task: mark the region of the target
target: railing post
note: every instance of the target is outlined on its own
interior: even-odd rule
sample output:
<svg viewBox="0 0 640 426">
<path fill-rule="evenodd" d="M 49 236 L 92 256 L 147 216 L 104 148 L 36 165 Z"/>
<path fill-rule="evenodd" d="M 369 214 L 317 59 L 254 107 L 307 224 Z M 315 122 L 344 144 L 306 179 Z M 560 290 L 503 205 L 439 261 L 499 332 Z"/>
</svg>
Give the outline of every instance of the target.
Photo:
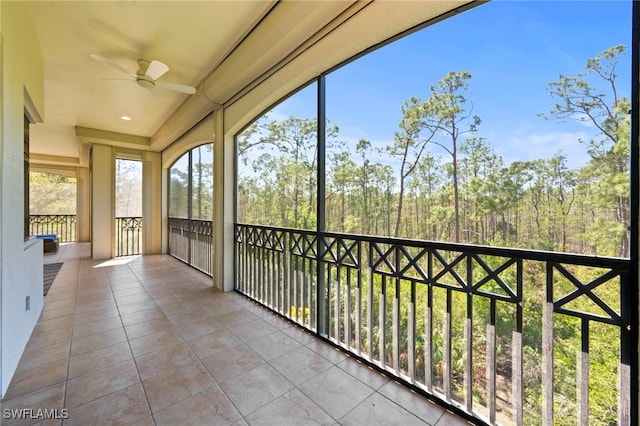
<svg viewBox="0 0 640 426">
<path fill-rule="evenodd" d="M 317 196 L 317 213 L 316 240 L 317 244 L 316 275 L 316 300 L 317 332 L 321 335 L 327 336 L 329 329 L 328 319 L 327 311 L 327 300 L 328 296 L 326 288 L 326 280 L 324 266 L 325 244 L 323 233 L 326 229 L 326 205 L 325 201 L 326 185 L 326 166 L 325 162 L 326 152 L 326 130 L 325 77 L 322 75 L 317 78 L 317 98 L 318 102 L 317 127 Z"/>
<path fill-rule="evenodd" d="M 523 261 L 518 259 L 516 269 L 516 294 L 517 298 L 516 309 L 516 320 L 515 329 L 512 335 L 513 342 L 512 355 L 512 384 L 513 388 L 512 393 L 515 424 L 521 426 L 524 424 L 523 389 L 523 352 L 522 343 L 523 321 L 523 308 L 522 304 L 523 296 Z"/>
<path fill-rule="evenodd" d="M 546 294 L 542 309 L 542 426 L 551 426 L 554 424 L 553 417 L 554 412 L 553 383 L 553 315 L 554 310 L 553 301 L 553 266 L 548 262 L 546 262 Z"/>
</svg>

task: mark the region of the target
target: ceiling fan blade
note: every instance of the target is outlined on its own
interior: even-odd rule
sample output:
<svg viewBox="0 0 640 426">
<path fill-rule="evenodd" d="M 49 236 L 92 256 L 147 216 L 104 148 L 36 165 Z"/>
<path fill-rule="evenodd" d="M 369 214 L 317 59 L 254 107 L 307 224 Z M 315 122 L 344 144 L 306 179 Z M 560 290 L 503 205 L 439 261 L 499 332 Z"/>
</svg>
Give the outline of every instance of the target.
<svg viewBox="0 0 640 426">
<path fill-rule="evenodd" d="M 193 94 L 196 93 L 196 88 L 186 85 L 170 83 L 160 82 L 156 81 L 156 86 L 171 90 L 189 94 Z"/>
<path fill-rule="evenodd" d="M 108 81 L 124 83 L 135 83 L 136 81 L 132 79 L 106 79 L 104 78 L 99 80 L 104 81 Z"/>
<path fill-rule="evenodd" d="M 157 99 L 161 99 L 165 97 L 165 95 L 156 87 L 152 87 L 154 88 L 150 88 L 149 91 L 153 97 Z"/>
<path fill-rule="evenodd" d="M 123 67 L 107 58 L 101 56 L 96 54 L 91 54 L 90 57 L 96 60 L 112 67 L 134 78 L 136 77 L 136 75 L 130 72 Z"/>
<path fill-rule="evenodd" d="M 149 65 L 145 73 L 146 75 L 154 80 L 156 80 L 169 71 L 169 67 L 165 64 L 157 60 L 153 60 Z"/>
</svg>

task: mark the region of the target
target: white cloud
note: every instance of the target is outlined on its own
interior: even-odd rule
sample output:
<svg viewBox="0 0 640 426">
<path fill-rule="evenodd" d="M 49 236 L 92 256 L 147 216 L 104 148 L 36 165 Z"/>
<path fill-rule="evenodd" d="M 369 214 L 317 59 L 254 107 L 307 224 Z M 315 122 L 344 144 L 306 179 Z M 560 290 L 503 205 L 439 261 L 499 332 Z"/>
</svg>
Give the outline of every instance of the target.
<svg viewBox="0 0 640 426">
<path fill-rule="evenodd" d="M 585 143 L 580 141 L 587 141 L 594 136 L 588 131 L 568 132 L 561 132 L 549 131 L 542 133 L 532 133 L 512 138 L 509 143 L 502 146 L 499 152 L 504 158 L 506 162 L 530 160 L 551 158 L 556 152 L 561 151 L 566 156 L 569 167 L 574 168 L 583 166 L 589 159 Z"/>
</svg>

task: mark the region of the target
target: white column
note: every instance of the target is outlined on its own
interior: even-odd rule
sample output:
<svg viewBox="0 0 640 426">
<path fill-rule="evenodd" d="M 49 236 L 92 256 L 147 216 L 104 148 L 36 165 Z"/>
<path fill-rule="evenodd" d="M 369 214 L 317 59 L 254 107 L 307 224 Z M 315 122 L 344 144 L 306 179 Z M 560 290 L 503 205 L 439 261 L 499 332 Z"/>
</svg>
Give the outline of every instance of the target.
<svg viewBox="0 0 640 426">
<path fill-rule="evenodd" d="M 143 166 L 142 189 L 143 196 L 142 205 L 142 233 L 143 241 L 142 254 L 157 254 L 162 252 L 162 179 L 161 154 L 157 152 L 144 152 L 142 156 L 143 158 Z"/>
<path fill-rule="evenodd" d="M 79 242 L 86 242 L 90 241 L 90 193 L 90 176 L 89 169 L 85 167 L 78 167 L 76 171 L 76 218 L 77 222 L 76 227 L 76 240 Z"/>
<path fill-rule="evenodd" d="M 230 291 L 234 289 L 235 280 L 234 259 L 234 227 L 235 217 L 234 194 L 235 190 L 234 181 L 235 172 L 234 168 L 235 160 L 234 139 L 233 135 L 224 135 L 224 110 L 220 109 L 215 112 L 214 123 L 214 203 L 215 207 L 214 216 L 214 265 L 213 278 L 214 286 L 224 291 Z"/>
<path fill-rule="evenodd" d="M 91 211 L 92 211 L 91 230 L 91 239 L 92 255 L 93 259 L 107 259 L 113 257 L 113 243 L 115 220 L 115 156 L 112 147 L 103 145 L 95 144 L 92 148 Z"/>
</svg>

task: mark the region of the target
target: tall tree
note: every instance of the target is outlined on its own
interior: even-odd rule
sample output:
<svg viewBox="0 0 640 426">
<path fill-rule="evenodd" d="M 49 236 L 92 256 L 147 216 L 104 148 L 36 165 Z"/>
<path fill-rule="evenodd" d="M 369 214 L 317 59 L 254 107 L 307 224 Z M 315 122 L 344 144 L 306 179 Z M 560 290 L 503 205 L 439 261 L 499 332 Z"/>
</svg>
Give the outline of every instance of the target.
<svg viewBox="0 0 640 426">
<path fill-rule="evenodd" d="M 460 242 L 460 206 L 458 170 L 458 147 L 461 137 L 465 134 L 474 133 L 481 121 L 480 117 L 472 114 L 472 105 L 464 95 L 468 87 L 468 82 L 473 75 L 467 71 L 448 72 L 438 83 L 430 88 L 431 96 L 419 108 L 419 116 L 422 130 L 426 130 L 429 141 L 443 148 L 452 158 L 451 168 L 453 188 L 454 222 L 455 241 Z"/>
<path fill-rule="evenodd" d="M 593 168 L 599 182 L 596 195 L 602 204 L 616 204 L 618 226 L 617 231 L 620 242 L 620 256 L 629 256 L 629 236 L 627 230 L 629 222 L 629 191 L 630 119 L 629 115 L 630 101 L 628 97 L 620 97 L 618 94 L 616 69 L 621 55 L 625 54 L 626 46 L 616 45 L 601 52 L 586 62 L 586 72 L 572 77 L 560 75 L 557 81 L 549 83 L 548 90 L 552 97 L 560 99 L 551 111 L 549 118 L 560 120 L 572 119 L 591 124 L 599 131 L 596 137 L 588 142 L 588 150 Z"/>
<path fill-rule="evenodd" d="M 399 236 L 400 232 L 404 202 L 405 189 L 407 180 L 413 172 L 418 164 L 427 144 L 435 136 L 435 131 L 427 132 L 427 137 L 421 137 L 421 133 L 425 128 L 425 124 L 423 120 L 425 105 L 419 98 L 411 97 L 402 104 L 402 119 L 399 125 L 399 129 L 395 135 L 394 144 L 388 148 L 389 154 L 400 159 L 400 175 L 397 212 L 394 236 Z"/>
</svg>

